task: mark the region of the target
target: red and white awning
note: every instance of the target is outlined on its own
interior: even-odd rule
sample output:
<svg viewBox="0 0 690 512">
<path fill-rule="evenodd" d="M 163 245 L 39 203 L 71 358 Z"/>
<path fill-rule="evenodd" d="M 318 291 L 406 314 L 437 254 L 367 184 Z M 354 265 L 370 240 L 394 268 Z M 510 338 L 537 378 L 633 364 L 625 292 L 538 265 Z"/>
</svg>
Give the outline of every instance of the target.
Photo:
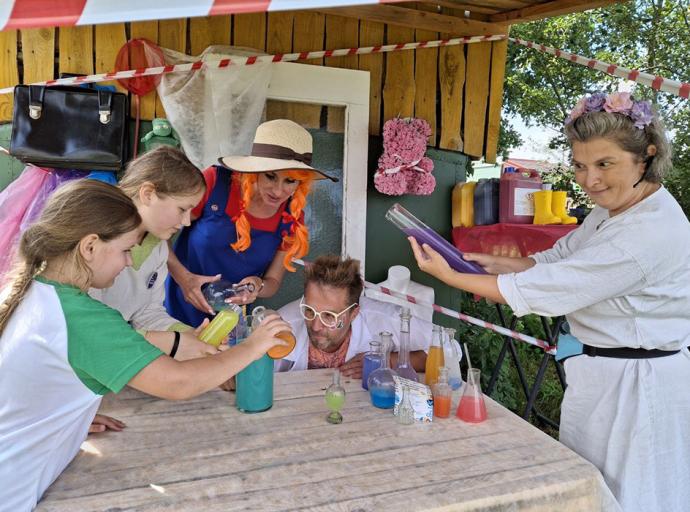
<svg viewBox="0 0 690 512">
<path fill-rule="evenodd" d="M 255 12 L 313 9 L 367 4 L 386 3 L 396 0 L 164 0 L 0 0 L 0 30 L 113 23 L 134 21 L 155 20 Z"/>
</svg>

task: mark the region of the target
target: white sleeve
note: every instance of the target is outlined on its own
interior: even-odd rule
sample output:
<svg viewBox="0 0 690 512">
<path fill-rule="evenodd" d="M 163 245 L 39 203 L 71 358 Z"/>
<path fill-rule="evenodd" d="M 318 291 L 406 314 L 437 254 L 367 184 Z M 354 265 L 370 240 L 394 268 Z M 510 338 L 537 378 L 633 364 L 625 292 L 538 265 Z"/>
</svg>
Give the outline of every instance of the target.
<svg viewBox="0 0 690 512">
<path fill-rule="evenodd" d="M 132 325 L 136 329 L 164 331 L 169 329 L 175 324 L 180 324 L 182 323 L 169 315 L 164 306 L 165 292 L 165 281 L 167 277 L 167 267 L 163 266 L 158 272 L 158 276 L 154 285 L 149 291 L 149 300 L 145 306 L 134 312 L 130 320 Z"/>
<path fill-rule="evenodd" d="M 517 316 L 533 313 L 545 316 L 557 316 L 568 314 L 608 299 L 625 295 L 647 286 L 645 274 L 636 259 L 628 252 L 612 244 L 585 248 L 573 253 L 568 257 L 554 263 L 539 263 L 524 272 L 498 275 L 498 283 L 499 291 Z"/>
</svg>

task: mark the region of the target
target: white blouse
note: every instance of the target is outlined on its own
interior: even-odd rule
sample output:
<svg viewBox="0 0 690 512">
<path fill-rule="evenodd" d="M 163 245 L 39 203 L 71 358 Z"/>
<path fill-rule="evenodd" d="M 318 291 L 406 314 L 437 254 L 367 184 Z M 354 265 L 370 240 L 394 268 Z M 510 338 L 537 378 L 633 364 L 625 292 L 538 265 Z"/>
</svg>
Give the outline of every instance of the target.
<svg viewBox="0 0 690 512">
<path fill-rule="evenodd" d="M 558 241 L 552 249 L 532 255 L 537 265 L 525 271 L 497 276 L 499 290 L 517 316 L 532 313 L 547 316 L 567 315 L 572 334 L 586 344 L 601 347 L 622 347 L 674 350 L 690 345 L 690 224 L 679 205 L 667 190 L 662 188 L 618 216 L 609 217 L 608 210 L 595 207 L 580 227 Z"/>
</svg>

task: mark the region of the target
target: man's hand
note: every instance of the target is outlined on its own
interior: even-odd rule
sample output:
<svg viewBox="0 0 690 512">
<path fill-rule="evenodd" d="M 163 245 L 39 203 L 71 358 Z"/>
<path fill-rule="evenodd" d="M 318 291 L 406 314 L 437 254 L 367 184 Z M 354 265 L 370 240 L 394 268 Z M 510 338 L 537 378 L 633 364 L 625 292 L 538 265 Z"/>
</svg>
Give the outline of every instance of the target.
<svg viewBox="0 0 690 512">
<path fill-rule="evenodd" d="M 89 428 L 89 433 L 94 433 L 103 432 L 107 430 L 121 431 L 127 426 L 122 422 L 114 418 L 104 415 L 96 414 Z"/>
<path fill-rule="evenodd" d="M 341 374 L 346 377 L 360 379 L 362 376 L 362 368 L 364 353 L 359 353 L 339 367 Z"/>
</svg>

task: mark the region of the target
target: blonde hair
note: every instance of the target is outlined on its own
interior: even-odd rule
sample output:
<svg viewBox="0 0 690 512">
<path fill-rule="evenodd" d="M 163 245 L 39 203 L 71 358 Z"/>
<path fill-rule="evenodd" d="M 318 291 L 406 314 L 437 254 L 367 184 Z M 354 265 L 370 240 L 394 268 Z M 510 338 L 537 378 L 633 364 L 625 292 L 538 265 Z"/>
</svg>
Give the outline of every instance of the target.
<svg viewBox="0 0 690 512">
<path fill-rule="evenodd" d="M 154 186 L 156 194 L 164 196 L 194 195 L 200 191 L 205 190 L 206 186 L 202 173 L 187 157 L 183 152 L 170 146 L 160 146 L 129 162 L 124 175 L 118 186 L 131 198 L 135 198 L 144 183 L 149 182 Z"/>
<path fill-rule="evenodd" d="M 293 258 L 301 258 L 309 252 L 309 233 L 307 228 L 300 220 L 313 180 L 313 172 L 301 170 L 284 171 L 288 177 L 299 182 L 290 202 L 289 211 L 284 217 L 291 216 L 292 226 L 289 232 L 284 234 L 282 240 L 288 248 L 283 263 L 284 267 L 291 272 L 296 271 L 291 262 Z M 240 212 L 235 221 L 237 236 L 237 241 L 230 245 L 234 250 L 240 252 L 247 250 L 251 246 L 250 224 L 245 212 L 251 202 L 258 178 L 258 173 L 241 173 L 239 178 L 232 178 L 239 181 L 241 189 L 241 197 Z"/>
<path fill-rule="evenodd" d="M 342 259 L 337 255 L 324 255 L 318 257 L 312 262 L 305 266 L 304 274 L 305 286 L 309 283 L 314 283 L 325 286 L 329 286 L 334 288 L 347 289 L 348 293 L 348 304 L 357 303 L 364 287 L 363 279 L 360 272 L 360 261 L 350 258 Z"/>
<path fill-rule="evenodd" d="M 24 297 L 34 277 L 43 272 L 51 260 L 64 255 L 70 255 L 81 276 L 79 288 L 88 289 L 93 274 L 79 252 L 78 244 L 86 235 L 95 234 L 102 240 L 107 242 L 135 229 L 141 224 L 141 219 L 133 202 L 117 187 L 91 179 L 85 179 L 70 183 L 58 189 L 48 201 L 38 221 L 26 230 L 21 236 L 17 261 L 11 279 L 8 284 L 11 288 L 8 296 L 0 305 L 0 332 L 1 334 L 13 312 Z"/>
</svg>

